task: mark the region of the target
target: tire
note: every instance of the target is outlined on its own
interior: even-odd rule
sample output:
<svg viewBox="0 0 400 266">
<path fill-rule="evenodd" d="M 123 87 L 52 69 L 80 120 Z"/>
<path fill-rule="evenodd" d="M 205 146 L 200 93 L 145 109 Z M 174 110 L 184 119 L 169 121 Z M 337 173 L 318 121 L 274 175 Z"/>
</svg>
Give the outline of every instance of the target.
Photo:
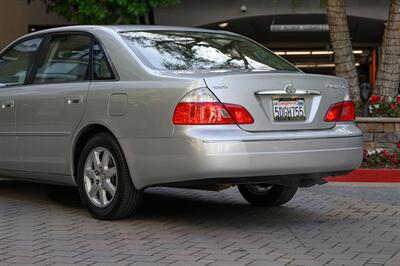
<svg viewBox="0 0 400 266">
<path fill-rule="evenodd" d="M 284 204 L 288 202 L 293 198 L 297 191 L 298 187 L 294 186 L 272 185 L 267 184 L 263 185 L 238 185 L 239 192 L 240 192 L 244 199 L 254 206 L 264 207 L 271 206 L 279 206 Z"/>
<path fill-rule="evenodd" d="M 93 217 L 103 220 L 112 220 L 125 218 L 133 215 L 138 208 L 141 202 L 143 191 L 135 188 L 132 182 L 128 167 L 122 151 L 116 139 L 108 133 L 99 133 L 93 137 L 88 141 L 83 149 L 78 162 L 77 175 L 77 183 L 81 200 Z"/>
</svg>

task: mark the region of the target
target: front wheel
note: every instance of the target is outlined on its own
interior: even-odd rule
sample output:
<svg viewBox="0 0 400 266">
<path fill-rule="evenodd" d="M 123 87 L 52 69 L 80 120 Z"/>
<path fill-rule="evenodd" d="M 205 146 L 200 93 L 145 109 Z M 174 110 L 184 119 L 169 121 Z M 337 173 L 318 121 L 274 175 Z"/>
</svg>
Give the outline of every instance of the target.
<svg viewBox="0 0 400 266">
<path fill-rule="evenodd" d="M 246 201 L 255 206 L 279 206 L 284 204 L 290 201 L 294 196 L 297 191 L 298 187 L 296 186 L 271 185 L 268 184 L 259 184 L 255 185 L 238 185 L 239 191 Z"/>
<path fill-rule="evenodd" d="M 77 180 L 80 196 L 84 204 L 94 217 L 103 220 L 111 220 L 125 218 L 131 216 L 140 204 L 143 192 L 134 188 L 124 156 L 120 147 L 116 140 L 110 135 L 106 133 L 99 133 L 89 140 L 83 149 L 78 163 Z"/>
</svg>

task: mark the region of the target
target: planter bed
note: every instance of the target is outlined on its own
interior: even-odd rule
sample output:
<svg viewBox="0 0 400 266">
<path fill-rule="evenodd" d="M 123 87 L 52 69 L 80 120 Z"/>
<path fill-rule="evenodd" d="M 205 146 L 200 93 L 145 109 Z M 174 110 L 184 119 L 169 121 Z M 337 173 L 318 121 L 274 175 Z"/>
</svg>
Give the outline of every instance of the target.
<svg viewBox="0 0 400 266">
<path fill-rule="evenodd" d="M 400 182 L 400 169 L 367 169 L 361 168 L 354 171 L 347 175 L 326 178 L 327 181 L 332 182 L 383 182 L 387 183 L 394 182 Z"/>
</svg>

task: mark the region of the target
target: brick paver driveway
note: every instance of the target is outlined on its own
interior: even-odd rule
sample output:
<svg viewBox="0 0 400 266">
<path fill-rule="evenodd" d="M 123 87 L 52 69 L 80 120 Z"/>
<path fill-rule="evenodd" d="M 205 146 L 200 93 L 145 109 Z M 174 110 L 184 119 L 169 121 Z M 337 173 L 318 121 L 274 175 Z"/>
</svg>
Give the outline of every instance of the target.
<svg viewBox="0 0 400 266">
<path fill-rule="evenodd" d="M 400 265 L 399 253 L 400 247 L 400 186 L 336 185 L 327 185 L 301 190 L 287 206 L 276 208 L 254 208 L 246 204 L 234 188 L 220 193 L 202 191 L 159 188 L 148 190 L 142 210 L 136 217 L 123 221 L 105 222 L 92 219 L 82 207 L 75 189 L 5 181 L 0 181 L 0 265 L 59 265 L 63 264 L 92 265 L 275 265 L 384 265 Z"/>
</svg>

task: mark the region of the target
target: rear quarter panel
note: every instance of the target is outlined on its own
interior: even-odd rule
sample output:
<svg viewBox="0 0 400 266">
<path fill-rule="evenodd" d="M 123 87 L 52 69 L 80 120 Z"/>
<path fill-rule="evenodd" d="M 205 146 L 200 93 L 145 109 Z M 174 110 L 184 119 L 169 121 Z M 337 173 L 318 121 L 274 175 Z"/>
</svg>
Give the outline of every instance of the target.
<svg viewBox="0 0 400 266">
<path fill-rule="evenodd" d="M 192 82 L 188 80 L 170 80 L 159 81 L 128 81 L 106 82 L 94 82 L 90 85 L 86 110 L 81 126 L 93 124 L 102 124 L 109 128 L 114 133 L 117 138 L 131 138 L 144 137 L 149 138 L 154 137 L 171 137 L 173 133 L 173 129 L 172 118 L 175 107 L 185 93 L 194 88 L 205 85 L 200 81 L 196 82 Z M 126 96 L 126 108 L 125 112 L 121 112 L 117 115 L 113 115 L 110 111 L 109 105 L 111 95 L 122 94 Z"/>
</svg>

